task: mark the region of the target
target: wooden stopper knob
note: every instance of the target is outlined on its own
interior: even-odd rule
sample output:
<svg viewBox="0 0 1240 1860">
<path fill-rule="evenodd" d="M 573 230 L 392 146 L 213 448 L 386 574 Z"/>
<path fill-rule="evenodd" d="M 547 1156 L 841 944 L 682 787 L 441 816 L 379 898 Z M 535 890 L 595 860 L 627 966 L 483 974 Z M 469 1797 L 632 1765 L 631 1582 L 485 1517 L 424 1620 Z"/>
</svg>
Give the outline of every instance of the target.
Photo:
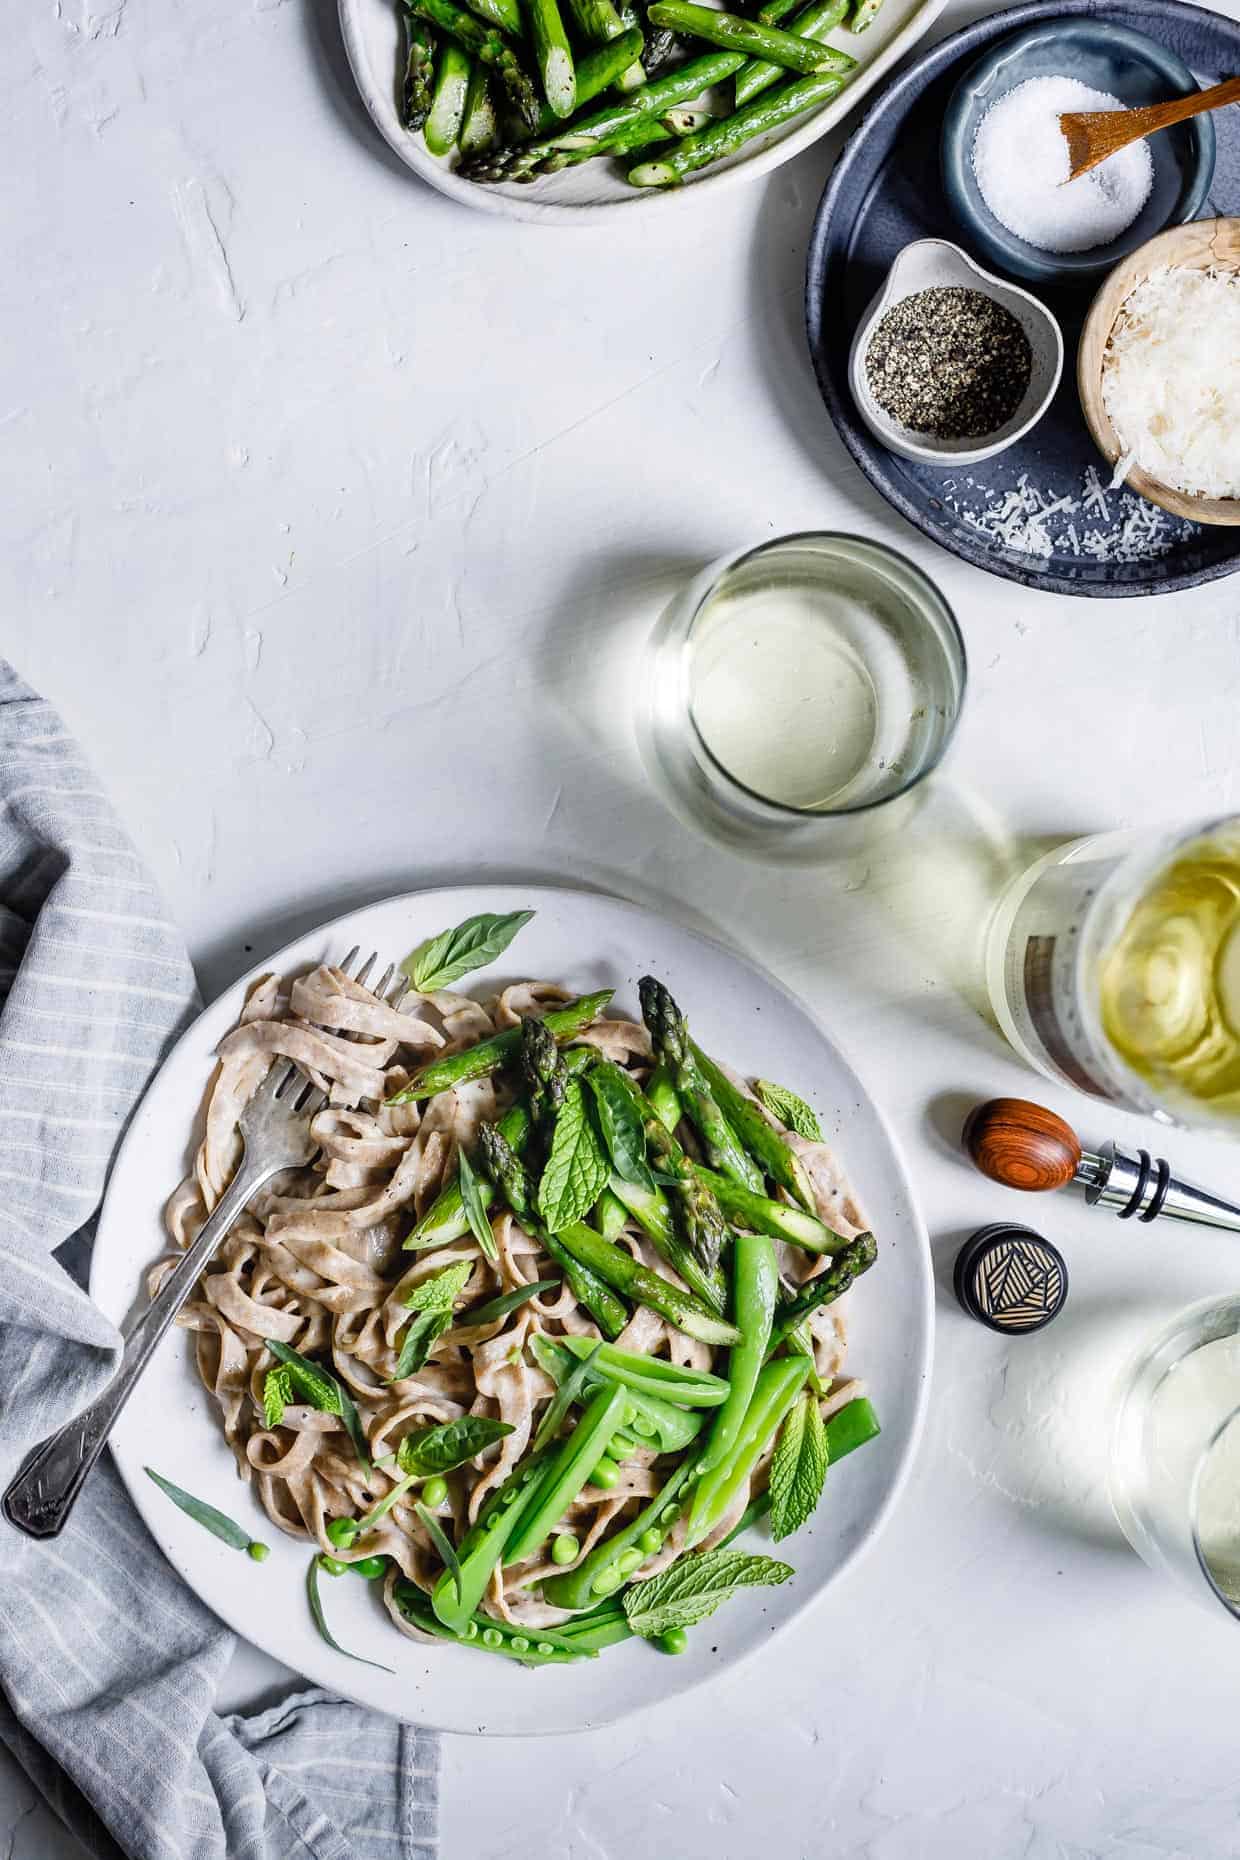
<svg viewBox="0 0 1240 1860">
<path fill-rule="evenodd" d="M 1062 1187 L 1073 1179 L 1083 1151 L 1079 1140 L 1069 1125 L 1053 1112 L 1032 1102 L 1013 1098 L 999 1098 L 979 1104 L 969 1115 L 963 1131 L 963 1145 L 980 1172 L 1004 1186 L 1025 1191 L 1041 1191 Z"/>
</svg>

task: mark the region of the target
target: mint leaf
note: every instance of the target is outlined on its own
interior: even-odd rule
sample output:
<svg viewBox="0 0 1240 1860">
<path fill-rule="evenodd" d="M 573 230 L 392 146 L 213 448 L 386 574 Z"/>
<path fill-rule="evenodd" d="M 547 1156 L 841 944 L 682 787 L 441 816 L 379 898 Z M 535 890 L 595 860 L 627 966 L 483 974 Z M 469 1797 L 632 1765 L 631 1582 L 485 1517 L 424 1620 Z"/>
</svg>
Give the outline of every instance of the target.
<svg viewBox="0 0 1240 1860">
<path fill-rule="evenodd" d="M 615 1172 L 622 1180 L 654 1193 L 655 1183 L 647 1159 L 647 1140 L 642 1118 L 629 1092 L 613 1073 L 604 1068 L 597 1068 L 586 1075 L 595 1102 L 600 1130 Z"/>
<path fill-rule="evenodd" d="M 369 1473 L 368 1443 L 358 1410 L 347 1387 L 335 1376 L 279 1340 L 267 1339 L 267 1349 L 287 1370 L 291 1387 L 316 1409 L 340 1418 L 349 1436 L 363 1470 Z"/>
<path fill-rule="evenodd" d="M 414 1431 L 404 1437 L 398 1449 L 396 1461 L 405 1476 L 426 1477 L 445 1473 L 466 1462 L 514 1430 L 511 1425 L 485 1416 L 467 1415 L 452 1422 Z"/>
<path fill-rule="evenodd" d="M 825 1429 L 817 1399 L 807 1390 L 796 1402 L 786 1418 L 773 1455 L 770 1476 L 772 1534 L 776 1541 L 784 1539 L 800 1528 L 814 1511 L 823 1492 L 829 1456 Z"/>
<path fill-rule="evenodd" d="M 493 1260 L 498 1258 L 493 1232 L 479 1193 L 479 1179 L 462 1147 L 458 1157 L 458 1178 L 463 1208 L 473 1235 L 486 1258 Z"/>
<path fill-rule="evenodd" d="M 818 1117 L 806 1102 L 788 1088 L 763 1079 L 754 1081 L 754 1090 L 763 1105 L 785 1126 L 804 1138 L 814 1141 L 824 1141 Z"/>
<path fill-rule="evenodd" d="M 794 1574 L 792 1567 L 774 1558 L 722 1548 L 684 1557 L 657 1576 L 631 1585 L 623 1594 L 623 1604 L 630 1628 L 644 1638 L 653 1638 L 677 1627 L 689 1627 L 706 1618 L 740 1588 L 781 1585 Z"/>
<path fill-rule="evenodd" d="M 225 1514 L 166 1479 L 147 1466 L 143 1469 L 156 1485 L 188 1516 L 233 1549 L 248 1550 L 251 1542 L 250 1533 Z"/>
<path fill-rule="evenodd" d="M 551 1147 L 538 1189 L 538 1211 L 547 1228 L 554 1234 L 586 1216 L 605 1187 L 609 1173 L 608 1163 L 589 1115 L 585 1095 L 580 1081 L 574 1078 L 567 1082 L 564 1097 L 557 1114 Z"/>
<path fill-rule="evenodd" d="M 282 1365 L 267 1372 L 263 1386 L 263 1401 L 265 1425 L 269 1429 L 274 1429 L 281 1424 L 286 1406 L 292 1403 L 294 1398 L 291 1375 L 286 1365 Z"/>
<path fill-rule="evenodd" d="M 307 1574 L 307 1593 L 312 1616 L 319 1634 L 329 1647 L 346 1657 L 358 1662 L 394 1674 L 394 1669 L 350 1652 L 337 1642 L 327 1626 L 318 1586 L 318 1555 L 311 1559 Z"/>
<path fill-rule="evenodd" d="M 506 950 L 519 931 L 534 915 L 533 911 L 523 910 L 506 914 L 480 914 L 423 942 L 399 965 L 417 990 L 424 993 L 446 988 L 466 974 L 487 965 Z"/>
<path fill-rule="evenodd" d="M 415 1314 L 405 1327 L 393 1381 L 403 1380 L 425 1365 L 434 1342 L 451 1326 L 455 1301 L 473 1271 L 472 1261 L 459 1262 L 439 1273 L 419 1282 L 406 1296 L 403 1303 Z"/>
</svg>

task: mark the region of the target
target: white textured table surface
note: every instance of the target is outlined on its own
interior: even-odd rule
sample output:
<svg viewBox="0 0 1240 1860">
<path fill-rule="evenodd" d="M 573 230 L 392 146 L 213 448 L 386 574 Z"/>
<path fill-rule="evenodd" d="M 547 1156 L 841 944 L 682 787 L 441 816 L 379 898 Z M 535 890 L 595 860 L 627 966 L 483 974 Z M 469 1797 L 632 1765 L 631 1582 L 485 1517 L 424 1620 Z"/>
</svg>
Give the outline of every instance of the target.
<svg viewBox="0 0 1240 1860">
<path fill-rule="evenodd" d="M 1034 1212 L 966 1172 L 944 1138 L 966 1097 L 1039 1088 L 976 1012 L 975 929 L 995 882 L 1024 843 L 1120 824 L 1201 815 L 1234 804 L 1240 581 L 1150 602 L 1069 602 L 988 579 L 924 544 L 869 493 L 824 421 L 804 351 L 800 314 L 804 240 L 833 149 L 823 149 L 702 211 L 610 230 L 555 233 L 474 216 L 421 189 L 368 132 L 349 89 L 330 0 L 62 0 L 4 10 L 0 33 L 6 266 L 0 293 L 4 649 L 77 728 L 180 914 L 209 993 L 289 933 L 352 900 L 465 875 L 564 874 L 624 890 L 730 935 L 807 996 L 836 1030 L 907 1145 L 943 1276 L 962 1234 L 986 1219 Z M 443 1851 L 454 1860 L 613 1860 L 638 1852 L 695 1860 L 1053 1856 L 1230 1856 L 1237 1851 L 1240 1636 L 1163 1587 L 1119 1541 L 1104 1499 L 1100 1426 L 1115 1331 L 1237 1282 L 1240 1242 L 1161 1230 L 1135 1235 L 1060 1198 L 1035 1212 L 1069 1255 L 1073 1297 L 1050 1333 L 1008 1346 L 941 1301 L 933 1407 L 917 1474 L 885 1539 L 786 1645 L 708 1692 L 595 1737 L 544 1744 L 447 1742 Z M 637 641 L 669 588 L 713 554 L 781 530 L 837 526 L 894 538 L 936 576 L 958 609 L 972 658 L 972 691 L 950 772 L 915 838 L 813 873 L 774 874 L 712 849 L 678 826 L 646 787 L 629 742 L 626 682 Z M 55 1860 L 67 1850 L 20 1777 L 0 1771 L 0 1850 L 12 1860 Z M 1234 1149 L 1176 1137 L 1175 1160 L 1223 1184 L 1237 1174 Z M 245 1699 L 280 1676 L 252 1654 L 237 1661 L 232 1696 Z M 1125 1125 L 1046 1093 L 1098 1139 Z"/>
</svg>

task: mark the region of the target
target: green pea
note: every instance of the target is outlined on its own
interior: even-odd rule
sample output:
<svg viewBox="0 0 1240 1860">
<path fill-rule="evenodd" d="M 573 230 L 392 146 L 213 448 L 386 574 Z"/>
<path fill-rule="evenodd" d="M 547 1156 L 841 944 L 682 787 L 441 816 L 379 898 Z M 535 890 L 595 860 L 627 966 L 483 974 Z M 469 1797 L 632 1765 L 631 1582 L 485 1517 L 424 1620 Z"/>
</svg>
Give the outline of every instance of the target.
<svg viewBox="0 0 1240 1860">
<path fill-rule="evenodd" d="M 330 1542 L 339 1548 L 349 1548 L 359 1534 L 359 1525 L 353 1518 L 342 1517 L 333 1519 L 327 1524 L 326 1534 Z"/>
<path fill-rule="evenodd" d="M 653 1436 L 657 1430 L 655 1424 L 645 1413 L 637 1413 L 632 1422 L 633 1430 L 639 1435 L 647 1438 Z"/>
<path fill-rule="evenodd" d="M 270 1556 L 270 1546 L 261 1541 L 255 1540 L 248 1545 L 248 1553 L 252 1560 L 258 1563 L 264 1562 Z"/>
<path fill-rule="evenodd" d="M 446 1480 L 441 1476 L 436 1475 L 425 1482 L 421 1492 L 421 1501 L 431 1509 L 435 1509 L 442 1505 L 448 1496 L 448 1488 Z"/>
<path fill-rule="evenodd" d="M 513 1487 L 508 1487 L 502 1492 L 500 1502 L 503 1507 L 508 1507 L 512 1505 L 519 1495 L 517 1488 Z"/>
<path fill-rule="evenodd" d="M 473 1640 L 478 1638 L 479 1630 L 477 1622 L 470 1618 L 466 1625 L 464 1636 L 467 1640 Z"/>
<path fill-rule="evenodd" d="M 671 1504 L 664 1508 L 659 1515 L 659 1522 L 664 1525 L 671 1525 L 681 1515 L 681 1507 L 677 1504 Z"/>
<path fill-rule="evenodd" d="M 580 1546 L 577 1537 L 571 1533 L 563 1532 L 554 1537 L 551 1547 L 551 1557 L 554 1563 L 561 1566 L 570 1564 L 578 1557 Z"/>
<path fill-rule="evenodd" d="M 634 1404 L 626 1403 L 622 1411 L 622 1425 L 627 1426 L 634 1426 L 638 1417 L 638 1412 Z"/>
<path fill-rule="evenodd" d="M 387 1564 L 386 1556 L 377 1554 L 353 1562 L 347 1566 L 351 1571 L 367 1580 L 374 1580 L 385 1575 Z"/>
<path fill-rule="evenodd" d="M 593 1594 L 603 1596 L 613 1592 L 623 1584 L 624 1578 L 617 1564 L 613 1564 L 600 1571 L 590 1587 Z"/>
<path fill-rule="evenodd" d="M 503 1636 L 496 1628 L 487 1628 L 482 1633 L 482 1643 L 489 1648 L 495 1648 L 502 1644 Z"/>
<path fill-rule="evenodd" d="M 539 1654 L 544 1656 L 551 1655 L 555 1650 L 553 1644 L 543 1641 L 536 1644 L 536 1650 Z"/>
<path fill-rule="evenodd" d="M 641 1550 L 635 1547 L 623 1553 L 619 1558 L 616 1566 L 623 1577 L 631 1574 L 640 1566 L 644 1559 Z"/>
<path fill-rule="evenodd" d="M 663 1652 L 670 1655 L 678 1655 L 686 1650 L 688 1643 L 687 1633 L 684 1628 L 676 1627 L 668 1630 L 655 1638 L 654 1644 Z"/>
<path fill-rule="evenodd" d="M 588 1483 L 602 1489 L 609 1489 L 615 1486 L 619 1478 L 619 1468 L 613 1460 L 605 1455 L 595 1467 L 590 1475 Z"/>
<path fill-rule="evenodd" d="M 350 1567 L 349 1563 L 326 1554 L 320 1554 L 318 1561 L 320 1568 L 326 1573 L 333 1576 L 339 1576 L 347 1572 Z"/>
<path fill-rule="evenodd" d="M 629 1442 L 622 1433 L 618 1433 L 610 1439 L 605 1450 L 608 1456 L 618 1462 L 623 1462 L 627 1456 L 630 1449 Z"/>
<path fill-rule="evenodd" d="M 637 1546 L 642 1552 L 644 1556 L 651 1556 L 661 1547 L 663 1539 L 662 1534 L 658 1529 L 652 1526 L 643 1531 L 636 1540 Z"/>
<path fill-rule="evenodd" d="M 510 1642 L 511 1649 L 515 1652 L 524 1652 L 529 1650 L 530 1644 L 528 1638 L 522 1635 L 515 1635 Z"/>
</svg>

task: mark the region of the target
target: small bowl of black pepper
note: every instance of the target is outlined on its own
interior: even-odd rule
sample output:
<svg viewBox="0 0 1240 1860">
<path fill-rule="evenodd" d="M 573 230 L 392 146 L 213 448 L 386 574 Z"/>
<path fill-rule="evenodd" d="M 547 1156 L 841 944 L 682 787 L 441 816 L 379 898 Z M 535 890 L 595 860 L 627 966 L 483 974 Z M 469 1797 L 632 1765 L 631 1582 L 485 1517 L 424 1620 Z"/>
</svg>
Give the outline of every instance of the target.
<svg viewBox="0 0 1240 1860">
<path fill-rule="evenodd" d="M 858 411 L 879 441 L 902 457 L 951 468 L 975 464 L 1000 453 L 1027 433 L 1048 409 L 1063 371 L 1063 338 L 1055 317 L 1030 293 L 987 272 L 950 241 L 924 238 L 903 248 L 855 333 L 850 358 L 850 383 Z"/>
</svg>

